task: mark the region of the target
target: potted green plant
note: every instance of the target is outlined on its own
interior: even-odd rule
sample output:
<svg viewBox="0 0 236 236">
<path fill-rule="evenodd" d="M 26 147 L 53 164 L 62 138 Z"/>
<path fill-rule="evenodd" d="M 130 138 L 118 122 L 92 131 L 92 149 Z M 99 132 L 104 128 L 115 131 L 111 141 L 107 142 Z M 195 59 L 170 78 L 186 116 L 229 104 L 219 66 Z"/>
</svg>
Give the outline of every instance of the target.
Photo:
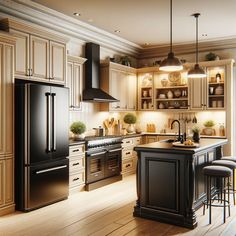
<svg viewBox="0 0 236 236">
<path fill-rule="evenodd" d="M 214 133 L 214 129 L 212 128 L 215 124 L 216 123 L 212 120 L 207 120 L 202 124 L 205 126 L 204 130 L 203 130 L 205 135 L 213 135 Z"/>
<path fill-rule="evenodd" d="M 86 130 L 86 126 L 83 122 L 79 121 L 75 121 L 77 122 L 73 122 L 70 127 L 70 131 L 72 132 L 74 136 L 73 135 L 74 140 L 79 140 L 84 139 L 85 136 L 84 133 Z"/>
<path fill-rule="evenodd" d="M 131 113 L 127 113 L 124 117 L 123 120 L 126 124 L 130 124 L 129 125 L 127 128 L 127 132 L 129 133 L 133 133 L 135 130 L 133 124 L 135 124 L 137 119 L 135 115 Z"/>
<path fill-rule="evenodd" d="M 200 132 L 200 128 L 198 126 L 194 126 L 192 129 L 193 137 L 192 138 L 194 142 L 199 142 L 200 138 L 200 134 L 199 136 Z"/>
</svg>

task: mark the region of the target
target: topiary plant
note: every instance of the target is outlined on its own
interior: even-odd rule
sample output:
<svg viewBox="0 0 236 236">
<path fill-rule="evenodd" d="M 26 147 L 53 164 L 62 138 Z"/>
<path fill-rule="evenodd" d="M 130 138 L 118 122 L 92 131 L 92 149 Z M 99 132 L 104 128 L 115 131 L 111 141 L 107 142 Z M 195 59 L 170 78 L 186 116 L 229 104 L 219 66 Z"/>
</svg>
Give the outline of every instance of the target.
<svg viewBox="0 0 236 236">
<path fill-rule="evenodd" d="M 193 126 L 192 128 L 192 132 L 195 133 L 199 133 L 200 132 L 200 128 L 197 126 Z"/>
<path fill-rule="evenodd" d="M 130 124 L 135 124 L 137 119 L 135 115 L 131 113 L 127 113 L 124 117 L 123 119 L 125 123 Z"/>
<path fill-rule="evenodd" d="M 79 121 L 75 122 L 73 122 L 70 127 L 70 131 L 74 134 L 81 134 L 85 132 L 86 130 L 86 126 L 83 122 Z"/>
<path fill-rule="evenodd" d="M 205 121 L 203 125 L 208 128 L 213 127 L 215 124 L 216 123 L 212 120 L 209 120 Z"/>
</svg>

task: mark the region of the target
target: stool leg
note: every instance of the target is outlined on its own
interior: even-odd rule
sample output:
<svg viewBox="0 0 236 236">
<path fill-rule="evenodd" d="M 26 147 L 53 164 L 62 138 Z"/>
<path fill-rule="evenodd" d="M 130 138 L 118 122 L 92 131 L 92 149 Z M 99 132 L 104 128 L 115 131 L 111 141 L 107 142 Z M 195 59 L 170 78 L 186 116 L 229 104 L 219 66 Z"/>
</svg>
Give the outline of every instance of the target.
<svg viewBox="0 0 236 236">
<path fill-rule="evenodd" d="M 206 204 L 203 200 L 203 215 L 205 215 L 205 205 L 207 204 L 208 207 L 208 175 L 206 178 Z"/>
<path fill-rule="evenodd" d="M 209 201 L 209 224 L 211 224 L 211 177 L 209 177 L 209 191 L 208 189 L 209 193 L 209 199 L 208 197 Z"/>
<path fill-rule="evenodd" d="M 235 204 L 235 168 L 233 171 L 233 177 L 232 184 L 233 198 L 234 206 Z"/>
<path fill-rule="evenodd" d="M 230 185 L 228 184 L 228 215 L 230 216 Z M 228 182 L 229 184 L 230 183 L 229 180 L 230 182 L 230 178 L 228 176 Z M 234 195 L 234 190 L 233 193 Z"/>
<path fill-rule="evenodd" d="M 226 204 L 225 199 L 226 201 L 226 196 L 225 183 L 225 179 L 224 177 L 224 182 L 222 187 L 223 191 L 223 197 L 224 195 L 223 200 L 224 205 L 223 210 L 224 222 L 225 224 L 226 218 L 226 211 L 225 213 Z"/>
</svg>

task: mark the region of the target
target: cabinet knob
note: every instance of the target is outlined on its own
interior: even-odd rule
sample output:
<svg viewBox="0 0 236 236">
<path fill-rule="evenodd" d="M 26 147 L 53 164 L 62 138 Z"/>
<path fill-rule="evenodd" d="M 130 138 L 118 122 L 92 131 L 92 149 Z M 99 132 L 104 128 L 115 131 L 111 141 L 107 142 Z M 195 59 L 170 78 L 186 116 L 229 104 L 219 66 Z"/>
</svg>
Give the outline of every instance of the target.
<svg viewBox="0 0 236 236">
<path fill-rule="evenodd" d="M 127 163 L 126 167 L 130 167 L 132 165 L 128 164 Z"/>
<path fill-rule="evenodd" d="M 79 177 L 75 178 L 74 177 L 73 181 L 76 181 L 80 179 Z"/>
</svg>

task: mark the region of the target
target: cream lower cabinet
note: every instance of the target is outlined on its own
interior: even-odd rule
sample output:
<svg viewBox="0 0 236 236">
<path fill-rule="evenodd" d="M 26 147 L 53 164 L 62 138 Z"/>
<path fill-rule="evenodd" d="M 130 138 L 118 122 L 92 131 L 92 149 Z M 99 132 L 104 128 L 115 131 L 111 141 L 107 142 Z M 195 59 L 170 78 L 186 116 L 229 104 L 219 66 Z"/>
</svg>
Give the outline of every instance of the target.
<svg viewBox="0 0 236 236">
<path fill-rule="evenodd" d="M 165 140 L 171 139 L 174 140 L 176 139 L 176 136 L 160 135 L 147 135 L 143 136 L 143 139 L 145 143 L 146 144 L 160 141 Z"/>
<path fill-rule="evenodd" d="M 84 189 L 85 183 L 85 148 L 84 144 L 80 145 L 74 145 L 69 147 L 69 190 L 70 194 L 73 193 L 78 192 Z"/>
<path fill-rule="evenodd" d="M 67 86 L 69 89 L 69 104 L 70 110 L 76 110 L 78 111 L 82 109 L 81 103 L 82 99 L 82 91 L 83 71 L 83 65 L 86 60 L 85 58 L 78 57 L 72 56 L 68 56 L 67 63 Z"/>
<path fill-rule="evenodd" d="M 137 153 L 133 150 L 135 146 L 140 144 L 141 142 L 141 136 L 138 137 L 128 138 L 123 139 L 122 144 L 122 175 L 125 176 L 136 173 L 137 157 Z"/>
<path fill-rule="evenodd" d="M 14 49 L 15 39 L 11 38 L 8 34 L 0 33 L 0 215 L 3 215 L 15 211 L 14 198 L 14 118 L 14 99 L 13 90 L 14 92 L 13 84 L 14 74 L 13 70 L 14 58 Z"/>
<path fill-rule="evenodd" d="M 66 82 L 66 44 L 67 40 L 61 37 L 39 29 L 8 19 L 3 19 L 5 20 L 0 21 L 0 26 L 1 28 L 11 32 L 16 38 L 15 57 L 15 77 L 19 79 L 24 79 L 28 80 L 46 82 L 60 84 L 64 85 Z"/>
<path fill-rule="evenodd" d="M 108 93 L 119 101 L 106 104 L 101 104 L 101 111 L 136 111 L 136 98 L 137 84 L 136 69 L 118 64 L 109 62 L 111 63 L 105 63 L 101 65 L 101 82 L 100 86 L 104 91 Z"/>
</svg>

